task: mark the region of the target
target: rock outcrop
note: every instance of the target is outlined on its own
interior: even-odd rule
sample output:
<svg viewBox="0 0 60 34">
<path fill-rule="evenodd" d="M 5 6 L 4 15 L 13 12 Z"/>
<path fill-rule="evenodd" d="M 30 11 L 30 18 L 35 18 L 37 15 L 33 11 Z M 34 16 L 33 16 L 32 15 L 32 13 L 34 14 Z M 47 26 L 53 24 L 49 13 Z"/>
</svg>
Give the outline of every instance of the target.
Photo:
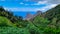
<svg viewBox="0 0 60 34">
<path fill-rule="evenodd" d="M 29 13 L 27 13 L 25 21 L 26 20 L 32 20 L 37 16 L 42 14 L 42 11 L 37 11 L 36 14 L 33 15 Z"/>
</svg>

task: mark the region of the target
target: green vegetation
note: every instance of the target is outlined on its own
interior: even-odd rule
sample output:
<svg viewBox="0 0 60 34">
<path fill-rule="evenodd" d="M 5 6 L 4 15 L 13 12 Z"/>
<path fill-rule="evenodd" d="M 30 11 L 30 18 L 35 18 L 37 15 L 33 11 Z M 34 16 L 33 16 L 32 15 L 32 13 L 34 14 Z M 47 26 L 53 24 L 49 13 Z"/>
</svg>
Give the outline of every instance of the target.
<svg viewBox="0 0 60 34">
<path fill-rule="evenodd" d="M 0 8 L 0 34 L 60 34 L 60 5 L 56 6 L 56 7 L 51 9 L 44 13 L 43 13 L 42 17 L 41 15 L 36 16 L 33 20 L 34 21 L 22 20 L 24 19 L 20 16 L 14 16 L 13 13 L 9 12 L 5 10 L 1 7 Z M 43 16 L 44 14 L 44 18 Z"/>
<path fill-rule="evenodd" d="M 28 30 L 29 29 L 24 28 L 20 28 L 14 27 L 0 27 L 0 34 L 30 34 Z"/>
<path fill-rule="evenodd" d="M 0 27 L 3 26 L 12 26 L 13 24 L 10 20 L 4 17 L 1 17 L 0 15 Z"/>
</svg>

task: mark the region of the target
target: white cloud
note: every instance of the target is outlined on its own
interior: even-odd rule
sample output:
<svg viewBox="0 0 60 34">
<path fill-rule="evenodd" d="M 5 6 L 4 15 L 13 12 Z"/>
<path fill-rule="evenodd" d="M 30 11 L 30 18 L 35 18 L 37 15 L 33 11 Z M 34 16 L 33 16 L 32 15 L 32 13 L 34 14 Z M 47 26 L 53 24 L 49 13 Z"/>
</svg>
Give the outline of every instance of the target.
<svg viewBox="0 0 60 34">
<path fill-rule="evenodd" d="M 12 7 L 14 8 L 9 8 L 5 7 L 6 11 L 8 9 L 10 11 L 21 11 L 26 12 L 31 11 L 29 12 L 34 11 L 35 12 L 39 10 L 42 11 L 47 11 L 47 10 L 52 8 L 58 5 L 56 4 L 50 4 L 52 5 L 48 5 L 40 8 L 19 8 L 15 7 L 17 8 Z"/>
<path fill-rule="evenodd" d="M 54 4 L 60 4 L 60 0 L 45 0 L 49 2 L 47 3 Z"/>
<path fill-rule="evenodd" d="M 60 4 L 60 0 L 32 0 L 30 1 L 36 2 L 38 3 L 32 4 L 30 5 L 35 5 L 46 4 Z"/>
<path fill-rule="evenodd" d="M 50 4 L 52 5 L 48 5 L 43 8 L 48 8 L 48 9 L 56 7 L 58 4 Z"/>
<path fill-rule="evenodd" d="M 57 6 L 59 4 L 51 4 L 46 6 L 40 9 L 44 10 L 42 11 L 46 11 Z"/>
<path fill-rule="evenodd" d="M 39 1 L 33 4 L 30 5 L 37 5 L 46 4 L 48 2 L 46 1 Z"/>
<path fill-rule="evenodd" d="M 25 4 L 22 2 L 20 2 L 20 4 Z"/>
<path fill-rule="evenodd" d="M 27 6 L 28 5 L 30 4 L 23 4 Z"/>
<path fill-rule="evenodd" d="M 20 5 L 27 5 L 25 6 L 29 5 L 29 4 L 21 2 L 20 1 Z"/>
<path fill-rule="evenodd" d="M 60 4 L 60 0 L 29 0 L 35 2 L 43 1 L 47 1 L 47 3 L 52 4 Z"/>
<path fill-rule="evenodd" d="M 29 12 L 34 11 L 38 11 L 36 9 L 38 8 L 6 8 L 5 6 L 5 10 L 12 11 L 22 11 L 24 12 L 31 11 Z"/>
<path fill-rule="evenodd" d="M 29 2 L 27 1 L 35 2 L 37 3 L 27 4 L 26 4 L 22 2 L 19 4 L 30 5 L 36 5 L 47 4 L 45 5 L 50 4 L 60 4 L 60 0 L 23 0 L 25 1 Z"/>
<path fill-rule="evenodd" d="M 57 4 L 49 4 L 51 5 L 43 6 L 45 7 L 35 9 L 35 10 L 39 10 L 44 12 L 48 10 L 57 6 Z"/>
<path fill-rule="evenodd" d="M 40 10 L 41 11 L 45 11 L 45 9 L 43 8 L 40 8 L 36 9 L 36 11 Z"/>
<path fill-rule="evenodd" d="M 37 5 L 38 4 L 44 4 L 48 2 L 46 1 L 38 1 Z"/>
</svg>

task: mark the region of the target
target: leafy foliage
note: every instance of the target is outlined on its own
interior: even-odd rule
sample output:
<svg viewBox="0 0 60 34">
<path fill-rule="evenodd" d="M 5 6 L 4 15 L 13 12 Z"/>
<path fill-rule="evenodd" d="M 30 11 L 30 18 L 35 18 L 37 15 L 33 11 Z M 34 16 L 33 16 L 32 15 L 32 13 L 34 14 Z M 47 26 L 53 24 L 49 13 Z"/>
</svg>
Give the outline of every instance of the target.
<svg viewBox="0 0 60 34">
<path fill-rule="evenodd" d="M 14 27 L 0 27 L 0 34 L 30 34 L 28 30 L 29 29 L 24 28 L 20 28 Z"/>
<path fill-rule="evenodd" d="M 6 10 L 2 7 L 0 7 L 0 16 L 2 16 L 7 18 L 13 23 L 19 20 L 20 20 L 21 22 L 22 18 L 21 16 L 16 17 L 18 16 L 14 16 L 12 12 Z"/>
<path fill-rule="evenodd" d="M 38 26 L 40 27 L 41 26 L 45 27 L 45 25 L 49 24 L 49 21 L 46 19 L 42 17 L 38 16 L 34 19 L 33 23 Z"/>
<path fill-rule="evenodd" d="M 56 6 L 56 7 L 51 9 L 44 13 L 42 14 L 44 15 L 38 15 L 35 17 L 34 18 L 32 21 L 24 20 L 23 21 L 22 17 L 18 16 L 14 16 L 13 13 L 9 12 L 5 10 L 1 7 L 0 8 L 0 34 L 60 34 L 60 5 Z M 44 16 L 44 17 L 41 16 L 45 15 Z"/>
<path fill-rule="evenodd" d="M 0 27 L 3 26 L 13 26 L 13 23 L 8 19 L 4 17 L 0 16 Z"/>
<path fill-rule="evenodd" d="M 49 19 L 50 20 L 54 18 L 58 18 L 58 22 L 60 19 L 60 5 L 56 6 L 56 7 L 49 10 L 45 12 L 45 17 Z"/>
</svg>

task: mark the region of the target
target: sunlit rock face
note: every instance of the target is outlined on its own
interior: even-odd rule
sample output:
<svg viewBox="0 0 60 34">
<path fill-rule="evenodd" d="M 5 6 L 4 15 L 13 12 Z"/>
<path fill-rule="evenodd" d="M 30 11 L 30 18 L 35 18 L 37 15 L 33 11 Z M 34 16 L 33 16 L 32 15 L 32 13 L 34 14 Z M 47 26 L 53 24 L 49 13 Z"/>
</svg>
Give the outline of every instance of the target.
<svg viewBox="0 0 60 34">
<path fill-rule="evenodd" d="M 30 20 L 33 16 L 32 14 L 28 13 L 27 12 L 26 19 L 26 20 Z"/>
<path fill-rule="evenodd" d="M 26 20 L 32 20 L 37 16 L 42 14 L 42 11 L 37 11 L 36 14 L 33 15 L 29 13 L 27 13 L 25 21 Z"/>
<path fill-rule="evenodd" d="M 34 13 L 34 16 L 41 15 L 42 13 L 42 11 L 37 11 L 35 15 Z"/>
</svg>

